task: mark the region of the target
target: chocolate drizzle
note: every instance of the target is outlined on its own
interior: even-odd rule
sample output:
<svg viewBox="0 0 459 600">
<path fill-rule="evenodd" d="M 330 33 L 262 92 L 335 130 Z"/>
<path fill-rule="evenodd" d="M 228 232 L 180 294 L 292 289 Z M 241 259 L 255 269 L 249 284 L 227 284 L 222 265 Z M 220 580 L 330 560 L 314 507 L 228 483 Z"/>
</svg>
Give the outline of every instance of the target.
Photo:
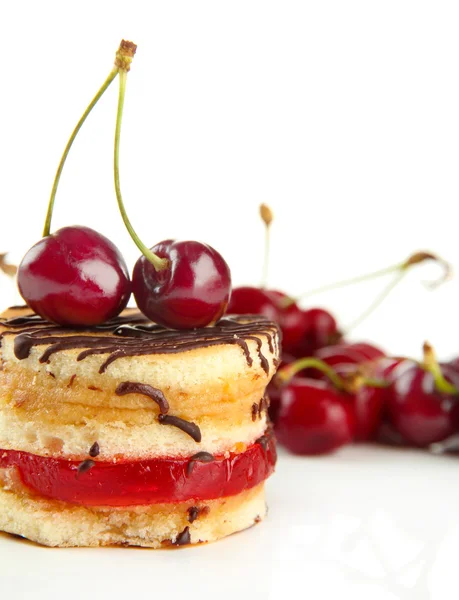
<svg viewBox="0 0 459 600">
<path fill-rule="evenodd" d="M 97 441 L 95 442 L 94 442 L 89 451 L 89 456 L 91 456 L 93 458 L 97 457 L 100 453 L 100 447 Z"/>
<path fill-rule="evenodd" d="M 188 514 L 188 520 L 191 525 L 198 517 L 200 511 L 198 507 L 193 507 L 190 507 L 187 512 Z"/>
<path fill-rule="evenodd" d="M 95 466 L 95 462 L 92 460 L 88 459 L 79 464 L 77 471 L 77 475 L 79 475 L 83 474 L 87 472 Z"/>
<path fill-rule="evenodd" d="M 150 398 L 159 406 L 161 415 L 165 415 L 169 410 L 169 404 L 162 391 L 147 384 L 130 382 L 122 382 L 117 387 L 115 393 L 119 396 L 130 394 L 139 394 L 144 395 Z"/>
<path fill-rule="evenodd" d="M 140 312 L 132 312 L 95 327 L 78 329 L 64 328 L 52 324 L 33 314 L 4 320 L 0 320 L 0 326 L 7 328 L 0 336 L 15 334 L 14 351 L 17 358 L 21 360 L 28 358 L 33 347 L 46 346 L 38 361 L 46 364 L 53 354 L 66 350 L 81 349 L 77 357 L 78 362 L 92 355 L 108 355 L 98 371 L 103 374 L 114 360 L 126 357 L 161 354 L 174 354 L 202 348 L 228 344 L 240 346 L 249 367 L 254 364 L 247 341 L 255 341 L 260 366 L 268 375 L 270 363 L 262 351 L 263 339 L 266 338 L 271 354 L 279 351 L 277 342 L 279 330 L 276 324 L 259 315 L 225 317 L 212 327 L 189 330 L 171 330 L 149 322 Z"/>
<path fill-rule="evenodd" d="M 191 437 L 197 443 L 201 442 L 201 432 L 199 427 L 194 423 L 181 418 L 175 416 L 169 415 L 160 414 L 158 418 L 160 424 L 175 426 L 180 429 L 185 433 Z"/>
<path fill-rule="evenodd" d="M 190 476 L 196 462 L 200 462 L 207 463 L 215 461 L 215 457 L 209 452 L 202 451 L 197 453 L 190 457 L 189 464 L 188 462 L 186 473 L 187 471 L 187 476 Z"/>
<path fill-rule="evenodd" d="M 188 525 L 182 532 L 178 534 L 175 540 L 175 545 L 179 546 L 184 545 L 190 544 L 191 540 L 190 531 Z"/>
<path fill-rule="evenodd" d="M 269 405 L 269 400 L 267 396 L 265 396 L 258 402 L 260 403 L 253 403 L 251 407 L 251 413 L 252 421 L 256 422 L 257 418 L 261 419 L 264 411 L 268 409 Z"/>
<path fill-rule="evenodd" d="M 210 511 L 210 507 L 209 506 L 205 506 L 201 507 L 191 506 L 193 507 L 188 508 L 187 512 L 188 516 L 188 522 L 191 524 L 197 519 L 202 516 L 203 516 L 207 515 Z"/>
</svg>

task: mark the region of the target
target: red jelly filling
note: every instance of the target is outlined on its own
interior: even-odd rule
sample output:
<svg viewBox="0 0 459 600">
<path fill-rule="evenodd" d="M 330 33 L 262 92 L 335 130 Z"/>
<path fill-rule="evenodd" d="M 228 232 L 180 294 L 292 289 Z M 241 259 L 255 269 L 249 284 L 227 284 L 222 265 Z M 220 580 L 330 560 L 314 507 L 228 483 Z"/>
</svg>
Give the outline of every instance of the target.
<svg viewBox="0 0 459 600">
<path fill-rule="evenodd" d="M 81 467 L 81 462 L 37 456 L 29 453 L 0 449 L 0 468 L 16 467 L 25 486 L 40 496 L 87 506 L 123 506 L 159 503 L 171 503 L 192 500 L 205 500 L 234 495 L 251 488 L 262 482 L 273 472 L 276 459 L 275 443 L 272 436 L 266 435 L 241 454 L 231 454 L 229 458 L 217 457 L 211 462 L 192 461 L 190 465 L 190 458 L 155 458 L 146 460 L 109 462 L 95 461 Z"/>
</svg>

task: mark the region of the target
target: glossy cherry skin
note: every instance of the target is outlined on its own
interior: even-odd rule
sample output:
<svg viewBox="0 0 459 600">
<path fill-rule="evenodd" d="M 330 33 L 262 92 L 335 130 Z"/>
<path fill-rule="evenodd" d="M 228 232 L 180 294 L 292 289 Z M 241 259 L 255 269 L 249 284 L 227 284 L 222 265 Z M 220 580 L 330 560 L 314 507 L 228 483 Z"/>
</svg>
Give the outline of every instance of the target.
<svg viewBox="0 0 459 600">
<path fill-rule="evenodd" d="M 345 376 L 354 374 L 358 365 L 366 365 L 384 357 L 384 353 L 378 348 L 370 344 L 358 343 L 346 343 L 342 343 L 322 348 L 315 352 L 314 357 L 318 358 L 330 366 L 336 371 L 338 375 Z M 308 376 L 320 379 L 328 379 L 322 372 L 316 369 L 309 369 L 304 373 Z"/>
<path fill-rule="evenodd" d="M 325 382 L 297 377 L 282 388 L 280 402 L 280 410 L 278 416 L 276 428 L 276 435 L 280 443 L 293 453 L 301 455 L 314 455 L 328 453 L 352 441 L 355 430 L 355 420 L 352 403 L 346 396 L 340 394 Z"/>
<path fill-rule="evenodd" d="M 356 426 L 355 437 L 355 441 L 366 441 L 375 439 L 383 417 L 387 390 L 382 388 L 363 385 L 354 393 L 354 399 Z"/>
<path fill-rule="evenodd" d="M 387 383 L 386 387 L 382 388 L 369 388 L 369 392 L 364 396 L 360 402 L 360 406 L 356 403 L 356 409 L 357 423 L 362 422 L 362 433 L 358 434 L 358 439 L 362 441 L 371 439 L 383 444 L 394 445 L 407 445 L 401 435 L 395 428 L 391 421 L 388 409 L 389 402 L 392 391 L 391 384 L 394 379 L 396 370 L 399 364 L 407 359 L 400 357 L 389 357 L 385 356 L 378 359 L 370 364 L 367 374 L 371 378 Z M 359 429 L 359 423 L 356 427 Z M 373 389 L 373 396 L 371 392 Z"/>
<path fill-rule="evenodd" d="M 330 312 L 320 308 L 312 308 L 303 311 L 303 334 L 301 339 L 294 349 L 290 349 L 290 352 L 295 354 L 298 357 L 312 356 L 318 349 L 337 343 L 342 337 L 337 324 L 336 320 Z"/>
<path fill-rule="evenodd" d="M 304 335 L 305 331 L 305 325 L 303 311 L 294 303 L 284 306 L 283 301 L 288 299 L 288 296 L 282 292 L 274 290 L 269 290 L 248 286 L 234 288 L 228 310 L 229 314 L 260 314 L 278 323 L 282 333 L 282 344 L 284 351 L 289 352 L 297 347 Z"/>
<path fill-rule="evenodd" d="M 132 280 L 133 292 L 138 306 L 144 315 L 158 324 L 175 329 L 189 329 L 208 326 L 219 320 L 226 310 L 231 292 L 231 274 L 227 263 L 217 251 L 208 245 L 195 241 L 181 241 L 167 240 L 158 244 L 151 249 L 155 254 L 170 261 L 169 266 L 158 272 L 145 256 L 141 256 L 135 264 Z"/>
<path fill-rule="evenodd" d="M 241 286 L 233 289 L 228 307 L 228 314 L 259 314 L 279 323 L 280 319 L 279 312 L 275 298 L 266 290 L 260 288 L 249 286 Z"/>
<path fill-rule="evenodd" d="M 282 333 L 282 347 L 285 353 L 292 353 L 304 337 L 307 325 L 304 315 L 304 311 L 298 307 L 296 303 L 290 303 L 286 306 L 282 303 L 288 299 L 288 296 L 282 292 L 273 290 L 267 292 L 269 296 L 273 301 L 277 308 L 278 312 L 278 320 Z"/>
<path fill-rule="evenodd" d="M 393 372 L 393 382 L 389 390 L 388 407 L 391 420 L 394 426 L 407 442 L 413 445 L 422 447 L 444 440 L 457 431 L 458 421 L 458 401 L 457 397 L 437 391 L 432 374 L 426 371 L 416 362 L 406 360 L 399 364 Z M 445 366 L 443 366 L 445 376 L 457 387 L 459 383 L 459 374 L 451 369 L 448 373 Z"/>
<path fill-rule="evenodd" d="M 127 267 L 121 254 L 114 244 L 104 236 L 88 227 L 78 226 L 69 226 L 61 229 L 37 242 L 25 255 L 18 269 L 18 286 L 22 296 L 30 308 L 47 320 L 65 326 L 90 326 L 99 324 L 116 316 L 126 307 L 131 291 L 131 287 Z"/>
<path fill-rule="evenodd" d="M 385 356 L 383 351 L 376 347 L 368 344 L 358 343 L 342 343 L 322 348 L 316 351 L 314 356 L 322 360 L 331 366 L 335 366 L 343 364 L 351 364 L 356 365 L 365 363 Z"/>
<path fill-rule="evenodd" d="M 382 431 L 388 432 L 387 427 L 382 428 L 382 424 L 387 421 L 386 416 L 387 407 L 391 390 L 390 384 L 393 380 L 392 374 L 397 367 L 404 359 L 381 356 L 380 357 L 365 365 L 364 373 L 368 377 L 382 383 L 386 383 L 386 387 L 377 387 L 365 384 L 358 388 L 354 395 L 355 410 L 356 418 L 356 441 L 362 441 L 375 440 L 380 436 Z M 370 354 L 375 354 L 370 349 Z M 371 349 L 376 349 L 372 345 Z M 347 368 L 351 365 L 345 365 Z"/>
</svg>

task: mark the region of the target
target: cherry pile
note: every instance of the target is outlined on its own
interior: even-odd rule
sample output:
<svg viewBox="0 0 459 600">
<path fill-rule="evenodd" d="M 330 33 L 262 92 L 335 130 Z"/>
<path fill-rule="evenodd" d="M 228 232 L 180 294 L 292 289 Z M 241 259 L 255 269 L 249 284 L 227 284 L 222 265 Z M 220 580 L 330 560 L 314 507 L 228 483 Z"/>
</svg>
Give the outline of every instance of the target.
<svg viewBox="0 0 459 600">
<path fill-rule="evenodd" d="M 56 174 L 49 203 L 43 236 L 25 255 L 18 269 L 18 288 L 28 306 L 45 319 L 64 326 L 93 326 L 115 317 L 126 307 L 132 292 L 141 311 L 150 319 L 164 326 L 176 329 L 184 329 L 207 326 L 217 321 L 225 312 L 231 292 L 231 274 L 228 266 L 220 253 L 202 242 L 165 240 L 150 249 L 143 244 L 134 230 L 127 216 L 121 193 L 119 173 L 120 136 L 127 75 L 136 50 L 135 44 L 123 40 L 117 52 L 114 67 L 76 126 L 66 147 Z M 101 234 L 87 227 L 79 226 L 64 227 L 54 233 L 50 232 L 54 203 L 60 177 L 69 151 L 82 125 L 93 108 L 117 75 L 120 79 L 114 150 L 114 171 L 115 191 L 121 216 L 132 238 L 143 254 L 135 265 L 131 282 L 123 256 L 114 244 Z"/>
<path fill-rule="evenodd" d="M 259 287 L 245 287 L 234 288 L 228 310 L 237 314 L 252 313 L 264 315 L 278 322 L 283 336 L 283 351 L 280 369 L 267 391 L 270 401 L 269 413 L 279 442 L 294 454 L 313 455 L 327 453 L 352 442 L 375 442 L 424 447 L 436 446 L 448 450 L 452 436 L 459 434 L 459 358 L 448 363 L 439 364 L 431 347 L 425 343 L 422 361 L 388 356 L 378 347 L 369 343 L 351 343 L 342 332 L 336 319 L 330 312 L 318 307 L 304 309 L 295 301 L 282 292 Z M 377 276 L 398 271 L 397 277 L 411 266 L 437 257 L 429 253 L 416 253 L 398 266 L 377 272 Z M 362 277 L 332 285 L 326 289 L 363 281 L 368 277 Z M 267 223 L 265 206 L 260 212 L 268 230 L 272 220 L 271 212 Z"/>
</svg>

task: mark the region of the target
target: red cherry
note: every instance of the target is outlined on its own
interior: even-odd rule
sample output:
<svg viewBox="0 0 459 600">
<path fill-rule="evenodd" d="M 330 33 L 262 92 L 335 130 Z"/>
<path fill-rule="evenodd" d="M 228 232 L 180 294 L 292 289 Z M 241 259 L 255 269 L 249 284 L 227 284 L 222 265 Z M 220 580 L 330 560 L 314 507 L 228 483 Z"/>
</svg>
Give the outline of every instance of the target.
<svg viewBox="0 0 459 600">
<path fill-rule="evenodd" d="M 345 396 L 340 394 L 325 382 L 296 377 L 281 389 L 281 404 L 276 429 L 276 434 L 280 443 L 295 454 L 310 455 L 328 453 L 352 441 L 355 427 L 352 403 L 347 401 Z"/>
<path fill-rule="evenodd" d="M 316 351 L 314 357 L 318 358 L 333 368 L 339 375 L 344 377 L 354 374 L 356 369 L 356 365 L 365 364 L 384 357 L 384 353 L 378 348 L 372 345 L 364 343 L 355 343 L 349 344 L 344 342 L 335 345 L 322 348 Z M 325 374 L 315 369 L 309 369 L 306 376 L 323 379 Z"/>
<path fill-rule="evenodd" d="M 131 288 L 127 267 L 121 254 L 114 244 L 104 236 L 89 228 L 81 226 L 70 226 L 61 229 L 37 242 L 25 255 L 18 269 L 18 284 L 21 295 L 31 309 L 44 318 L 58 324 L 68 326 L 92 326 L 103 322 L 118 315 L 126 306 L 130 296 Z"/>
<path fill-rule="evenodd" d="M 349 344 L 349 347 L 358 352 L 368 361 L 372 361 L 386 356 L 384 352 L 376 346 L 372 344 L 360 342 L 361 343 L 353 343 Z"/>
<path fill-rule="evenodd" d="M 274 298 L 266 290 L 249 286 L 241 286 L 233 289 L 230 301 L 227 309 L 229 314 L 259 314 L 277 322 L 280 320 L 279 311 Z"/>
<path fill-rule="evenodd" d="M 376 347 L 369 344 L 359 343 L 350 344 L 343 343 L 322 348 L 316 351 L 314 355 L 322 360 L 331 366 L 336 366 L 346 364 L 354 364 L 352 365 L 362 364 L 384 356 L 383 351 Z"/>
<path fill-rule="evenodd" d="M 381 423 L 386 399 L 387 390 L 384 388 L 363 385 L 354 393 L 354 398 L 356 425 L 355 441 L 365 441 L 374 439 Z"/>
<path fill-rule="evenodd" d="M 227 311 L 232 314 L 261 314 L 277 322 L 281 329 L 282 333 L 282 344 L 284 351 L 288 352 L 294 350 L 303 337 L 305 330 L 303 311 L 294 303 L 283 306 L 283 300 L 288 299 L 288 296 L 282 292 L 274 290 L 268 290 L 247 286 L 235 288 L 233 291 L 230 303 Z"/>
<path fill-rule="evenodd" d="M 293 353 L 304 337 L 307 325 L 304 315 L 304 311 L 298 307 L 296 303 L 290 303 L 286 306 L 282 304 L 283 301 L 288 300 L 288 296 L 281 291 L 269 290 L 268 295 L 273 301 L 278 310 L 278 323 L 282 332 L 282 346 L 284 351 L 288 353 Z"/>
<path fill-rule="evenodd" d="M 231 291 L 231 276 L 229 267 L 221 255 L 212 247 L 196 241 L 180 241 L 166 240 L 154 246 L 151 250 L 156 256 L 169 260 L 169 266 L 158 271 L 144 255 L 140 257 L 135 264 L 132 283 L 134 295 L 139 309 L 150 319 L 163 326 L 178 329 L 186 329 L 204 327 L 217 321 L 224 313 L 227 307 Z"/>
<path fill-rule="evenodd" d="M 423 369 L 421 365 L 413 361 L 405 360 L 396 367 L 392 374 L 393 382 L 389 390 L 388 401 L 389 412 L 392 422 L 396 428 L 409 443 L 418 446 L 425 446 L 442 441 L 451 435 L 457 430 L 458 418 L 458 404 L 457 397 L 437 390 L 432 373 Z M 459 374 L 443 365 L 442 370 L 444 377 L 449 380 L 457 387 L 459 383 Z"/>
<path fill-rule="evenodd" d="M 390 392 L 390 384 L 393 378 L 392 374 L 396 368 L 404 359 L 382 356 L 365 367 L 366 375 L 372 379 L 386 383 L 387 387 L 377 387 L 365 384 L 358 389 L 355 394 L 356 428 L 356 440 L 361 441 L 365 441 L 379 438 L 382 435 L 387 436 L 389 429 L 382 425 L 388 421 L 386 416 L 388 400 Z M 395 435 L 391 435 L 392 444 Z M 371 346 L 370 349 L 377 350 L 375 347 Z"/>
<path fill-rule="evenodd" d="M 393 374 L 399 364 L 405 360 L 404 358 L 396 358 L 384 356 L 374 361 L 369 365 L 368 376 L 379 381 L 385 382 L 387 386 L 383 388 L 369 387 L 367 392 L 358 400 L 356 397 L 357 439 L 363 441 L 372 439 L 384 444 L 397 445 L 402 445 L 403 441 L 402 437 L 395 429 L 390 420 L 388 413 L 388 404 L 391 391 L 390 385 L 393 380 Z"/>
<path fill-rule="evenodd" d="M 297 357 L 311 356 L 319 349 L 323 347 L 335 344 L 341 339 L 342 335 L 338 328 L 336 320 L 328 311 L 320 308 L 312 308 L 303 311 L 303 335 L 294 352 Z"/>
</svg>

